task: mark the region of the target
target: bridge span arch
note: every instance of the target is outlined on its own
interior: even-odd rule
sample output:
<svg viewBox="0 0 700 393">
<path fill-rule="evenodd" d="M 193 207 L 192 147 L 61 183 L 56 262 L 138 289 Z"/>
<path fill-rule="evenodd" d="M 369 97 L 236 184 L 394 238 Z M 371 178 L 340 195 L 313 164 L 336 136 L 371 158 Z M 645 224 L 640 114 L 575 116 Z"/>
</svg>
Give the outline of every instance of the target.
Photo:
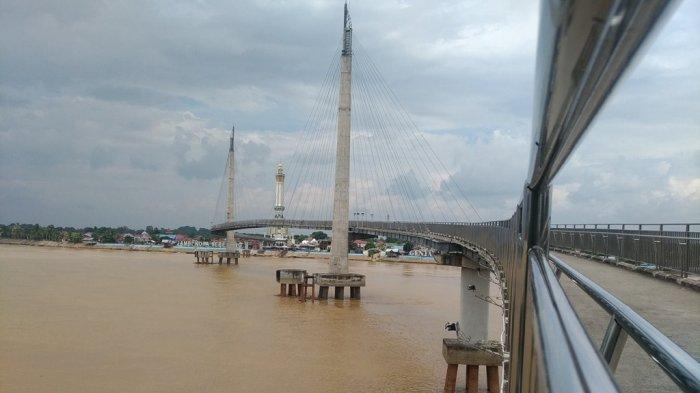
<svg viewBox="0 0 700 393">
<path fill-rule="evenodd" d="M 501 269 L 490 251 L 469 240 L 467 236 L 473 226 L 483 227 L 483 224 L 459 223 L 423 223 L 391 221 L 349 221 L 349 232 L 366 235 L 391 237 L 435 249 L 440 253 L 439 262 L 448 265 L 486 269 L 498 274 Z M 241 220 L 217 225 L 212 228 L 212 233 L 223 234 L 231 230 L 236 230 L 271 227 L 280 227 L 323 230 L 332 230 L 332 220 L 290 220 L 268 219 L 255 219 L 253 220 Z"/>
</svg>

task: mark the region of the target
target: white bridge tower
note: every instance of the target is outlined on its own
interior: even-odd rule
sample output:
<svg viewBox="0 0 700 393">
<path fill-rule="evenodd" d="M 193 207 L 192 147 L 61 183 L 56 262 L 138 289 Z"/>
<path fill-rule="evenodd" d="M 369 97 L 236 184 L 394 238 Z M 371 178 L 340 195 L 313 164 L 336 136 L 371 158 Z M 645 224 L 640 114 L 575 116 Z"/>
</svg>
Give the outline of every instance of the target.
<svg viewBox="0 0 700 393">
<path fill-rule="evenodd" d="M 234 145 L 235 126 L 232 126 L 228 156 L 228 173 L 227 196 L 227 201 L 226 220 L 228 223 L 233 222 L 234 218 L 234 174 L 235 168 Z M 229 229 L 226 233 L 226 251 L 233 252 L 237 250 L 237 244 L 235 238 L 235 231 Z"/>
<path fill-rule="evenodd" d="M 348 241 L 349 219 L 349 194 L 351 127 L 351 82 L 352 60 L 352 29 L 349 12 L 346 3 L 344 9 L 343 47 L 341 55 L 341 65 L 339 103 L 337 125 L 337 146 L 333 211 L 331 256 L 329 272 L 333 274 L 348 273 Z"/>
</svg>

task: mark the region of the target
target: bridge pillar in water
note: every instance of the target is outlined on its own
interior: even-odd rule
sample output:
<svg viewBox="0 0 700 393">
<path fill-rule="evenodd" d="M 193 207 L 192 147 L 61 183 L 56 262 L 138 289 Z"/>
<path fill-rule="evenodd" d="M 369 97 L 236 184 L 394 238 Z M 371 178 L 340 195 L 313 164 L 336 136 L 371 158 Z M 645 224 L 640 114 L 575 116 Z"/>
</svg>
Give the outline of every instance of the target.
<svg viewBox="0 0 700 393">
<path fill-rule="evenodd" d="M 230 230 L 226 232 L 226 240 L 225 247 L 226 251 L 231 252 L 233 252 L 237 250 L 236 242 L 235 237 L 235 232 L 232 230 Z"/>
<path fill-rule="evenodd" d="M 234 172 L 235 168 L 234 151 L 234 144 L 235 126 L 233 126 L 231 131 L 229 152 L 228 155 L 228 173 L 227 196 L 227 201 L 226 218 L 227 222 L 232 222 L 234 218 Z M 235 237 L 235 233 L 232 229 L 226 232 L 226 246 L 225 244 L 226 251 L 231 252 L 236 251 L 237 247 Z"/>
<path fill-rule="evenodd" d="M 487 301 L 480 298 L 484 298 L 489 295 L 491 290 L 490 273 L 487 269 L 481 268 L 464 257 L 461 270 L 460 289 L 460 329 L 463 333 L 464 337 L 471 337 L 471 342 L 488 339 L 488 333 L 489 311 L 490 305 Z"/>
<path fill-rule="evenodd" d="M 349 218 L 349 185 L 350 169 L 351 93 L 352 49 L 351 47 L 352 31 L 348 10 L 346 3 L 344 11 L 343 49 L 341 59 L 340 92 L 337 125 L 337 136 L 334 197 L 333 210 L 331 257 L 329 269 L 330 273 L 348 273 L 348 240 Z"/>
</svg>

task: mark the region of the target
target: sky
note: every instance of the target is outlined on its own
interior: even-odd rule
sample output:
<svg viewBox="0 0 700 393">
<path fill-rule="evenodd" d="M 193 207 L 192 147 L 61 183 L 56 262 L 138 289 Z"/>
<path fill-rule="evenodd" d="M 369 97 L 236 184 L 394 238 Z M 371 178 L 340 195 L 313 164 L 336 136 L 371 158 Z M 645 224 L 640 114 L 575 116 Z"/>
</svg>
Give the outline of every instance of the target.
<svg viewBox="0 0 700 393">
<path fill-rule="evenodd" d="M 258 204 L 249 208 L 272 214 L 275 164 L 290 160 L 339 43 L 342 25 L 342 1 L 96 1 L 4 0 L 0 5 L 0 223 L 20 222 L 74 226 L 209 226 L 215 218 L 231 123 L 237 124 L 238 170 Z M 355 37 L 381 70 L 382 75 L 453 178 L 485 220 L 509 218 L 520 197 L 527 168 L 532 119 L 535 54 L 539 3 L 531 1 L 352 1 L 350 5 Z M 683 1 L 616 89 L 573 156 L 554 181 L 553 223 L 664 222 L 700 222 L 700 39 L 700 1 Z"/>
</svg>

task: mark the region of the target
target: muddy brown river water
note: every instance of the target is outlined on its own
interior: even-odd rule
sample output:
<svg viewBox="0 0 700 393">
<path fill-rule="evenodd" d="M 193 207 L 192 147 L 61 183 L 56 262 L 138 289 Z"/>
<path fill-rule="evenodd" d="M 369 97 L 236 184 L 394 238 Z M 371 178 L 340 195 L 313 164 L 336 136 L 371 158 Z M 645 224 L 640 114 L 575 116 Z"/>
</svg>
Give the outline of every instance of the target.
<svg viewBox="0 0 700 393">
<path fill-rule="evenodd" d="M 351 262 L 351 271 L 367 275 L 367 287 L 363 289 L 361 301 L 300 302 L 295 299 L 279 297 L 273 272 L 280 268 L 302 268 L 314 272 L 327 270 L 327 261 L 316 259 L 255 257 L 241 260 L 240 266 L 194 265 L 191 254 L 70 249 L 0 245 L 0 391 L 5 392 L 286 392 L 337 392 L 442 391 L 445 367 L 441 352 L 441 338 L 451 336 L 443 330 L 444 322 L 458 320 L 460 269 L 455 267 L 404 263 Z M 459 386 L 463 386 L 464 375 L 460 372 Z"/>
</svg>

